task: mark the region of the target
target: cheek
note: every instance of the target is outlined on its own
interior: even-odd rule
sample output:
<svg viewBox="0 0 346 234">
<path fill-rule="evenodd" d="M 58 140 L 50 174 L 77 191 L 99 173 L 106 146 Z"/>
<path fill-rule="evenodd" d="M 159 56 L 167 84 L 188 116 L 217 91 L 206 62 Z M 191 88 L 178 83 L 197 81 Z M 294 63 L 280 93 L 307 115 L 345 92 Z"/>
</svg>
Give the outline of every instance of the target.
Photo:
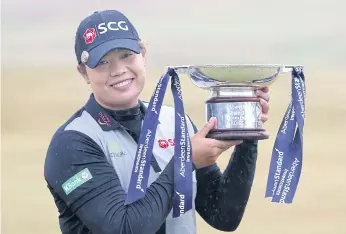
<svg viewBox="0 0 346 234">
<path fill-rule="evenodd" d="M 140 70 L 142 71 L 138 71 L 137 78 L 137 86 L 139 90 L 142 90 L 144 88 L 146 80 L 145 70 Z"/>
<path fill-rule="evenodd" d="M 144 82 L 146 77 L 146 74 L 145 69 L 140 69 L 142 70 L 139 70 L 137 74 L 137 78 L 138 78 L 140 82 Z"/>
<path fill-rule="evenodd" d="M 100 75 L 101 74 L 94 75 L 96 74 L 90 74 L 89 76 L 90 84 L 92 88 L 92 89 L 96 90 L 96 89 L 100 90 L 98 89 L 104 89 L 106 82 L 107 84 L 108 76 Z"/>
<path fill-rule="evenodd" d="M 145 81 L 146 77 L 146 72 L 145 67 L 143 61 L 138 61 L 136 65 L 133 70 L 139 82 L 143 83 Z"/>
</svg>

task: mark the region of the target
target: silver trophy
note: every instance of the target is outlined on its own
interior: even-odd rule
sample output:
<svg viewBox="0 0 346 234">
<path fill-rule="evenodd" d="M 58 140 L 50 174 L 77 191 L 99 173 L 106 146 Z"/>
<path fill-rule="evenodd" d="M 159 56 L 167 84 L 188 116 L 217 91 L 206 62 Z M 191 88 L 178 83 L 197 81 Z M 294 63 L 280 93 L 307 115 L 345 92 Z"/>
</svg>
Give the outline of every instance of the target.
<svg viewBox="0 0 346 234">
<path fill-rule="evenodd" d="M 273 64 L 267 65 L 227 64 L 221 65 L 200 65 L 178 66 L 169 66 L 175 70 L 177 74 L 187 75 L 196 86 L 203 89 L 208 89 L 210 93 L 209 99 L 205 101 L 206 121 L 211 117 L 216 117 L 217 121 L 217 126 L 215 130 L 210 131 L 207 137 L 222 140 L 261 140 L 269 138 L 269 133 L 262 127 L 261 114 L 262 112 L 259 98 L 255 96 L 255 91 L 257 87 L 270 86 L 280 74 L 286 73 L 292 71 L 293 66 L 277 65 Z"/>
</svg>

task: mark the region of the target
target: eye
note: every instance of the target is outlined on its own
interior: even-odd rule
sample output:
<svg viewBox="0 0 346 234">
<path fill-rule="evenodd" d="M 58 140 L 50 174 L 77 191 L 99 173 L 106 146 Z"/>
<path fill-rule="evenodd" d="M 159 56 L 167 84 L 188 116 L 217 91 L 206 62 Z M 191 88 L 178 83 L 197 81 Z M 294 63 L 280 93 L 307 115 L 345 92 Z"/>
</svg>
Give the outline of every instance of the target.
<svg viewBox="0 0 346 234">
<path fill-rule="evenodd" d="M 134 54 L 133 52 L 129 51 L 127 52 L 125 52 L 121 57 L 121 59 L 125 59 Z"/>
<path fill-rule="evenodd" d="M 102 60 L 97 64 L 100 65 L 108 64 L 109 62 L 105 60 Z"/>
</svg>

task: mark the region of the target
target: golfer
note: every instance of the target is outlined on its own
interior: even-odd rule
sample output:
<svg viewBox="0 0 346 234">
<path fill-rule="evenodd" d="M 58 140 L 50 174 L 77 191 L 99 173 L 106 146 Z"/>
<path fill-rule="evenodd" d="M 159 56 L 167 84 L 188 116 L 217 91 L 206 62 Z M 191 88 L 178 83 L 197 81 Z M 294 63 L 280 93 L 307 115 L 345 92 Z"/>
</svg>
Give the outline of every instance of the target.
<svg viewBox="0 0 346 234">
<path fill-rule="evenodd" d="M 187 128 L 191 140 L 193 171 L 193 208 L 179 217 L 173 219 L 172 212 L 174 177 L 174 129 L 175 119 L 173 107 L 162 106 L 153 149 L 148 186 L 145 197 L 125 206 L 125 200 L 130 180 L 143 119 L 146 113 L 147 103 L 138 99 L 147 79 L 145 67 L 147 52 L 134 26 L 120 11 L 106 10 L 93 13 L 81 22 L 75 35 L 75 51 L 78 63 L 77 68 L 86 83 L 90 85 L 92 91 L 86 103 L 78 110 L 61 126 L 57 130 L 52 138 L 47 153 L 44 168 L 44 176 L 57 208 L 60 228 L 62 233 L 69 234 L 91 233 L 96 234 L 196 234 L 196 211 L 210 225 L 216 229 L 224 231 L 235 231 L 241 221 L 251 191 L 257 159 L 257 141 L 222 141 L 206 138 L 207 133 L 216 126 L 216 121 L 213 117 L 199 131 L 188 117 Z M 222 174 L 215 162 L 221 153 L 233 146 L 234 151 L 227 167 Z M 267 87 L 256 92 L 261 99 L 263 123 L 267 120 L 269 95 Z"/>
</svg>

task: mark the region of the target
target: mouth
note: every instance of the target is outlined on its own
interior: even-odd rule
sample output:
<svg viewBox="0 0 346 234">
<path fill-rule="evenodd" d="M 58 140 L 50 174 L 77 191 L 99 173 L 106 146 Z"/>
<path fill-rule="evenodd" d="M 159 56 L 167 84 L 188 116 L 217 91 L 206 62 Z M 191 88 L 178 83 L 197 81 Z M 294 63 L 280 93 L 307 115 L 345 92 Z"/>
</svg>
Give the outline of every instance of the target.
<svg viewBox="0 0 346 234">
<path fill-rule="evenodd" d="M 130 79 L 123 80 L 112 84 L 110 86 L 113 88 L 122 89 L 126 88 L 131 85 L 132 81 L 133 83 L 134 78 L 130 78 Z"/>
</svg>

